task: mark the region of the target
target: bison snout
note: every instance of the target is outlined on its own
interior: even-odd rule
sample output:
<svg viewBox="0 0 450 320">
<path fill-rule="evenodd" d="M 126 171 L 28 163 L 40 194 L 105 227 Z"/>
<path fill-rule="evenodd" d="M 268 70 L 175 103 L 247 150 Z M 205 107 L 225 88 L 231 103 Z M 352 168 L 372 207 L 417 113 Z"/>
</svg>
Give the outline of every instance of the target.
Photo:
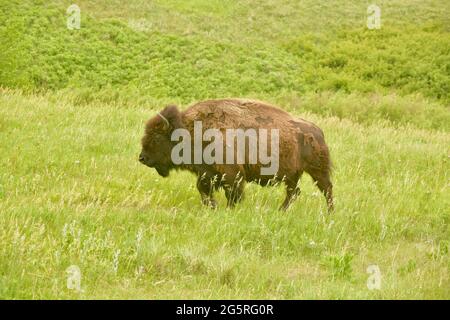
<svg viewBox="0 0 450 320">
<path fill-rule="evenodd" d="M 142 153 L 139 156 L 139 162 L 140 162 L 145 165 L 149 167 L 154 167 L 155 163 L 155 161 L 146 156 Z"/>
<path fill-rule="evenodd" d="M 145 165 L 150 166 L 152 166 L 152 161 L 142 153 L 139 156 L 139 162 L 140 162 Z"/>
</svg>

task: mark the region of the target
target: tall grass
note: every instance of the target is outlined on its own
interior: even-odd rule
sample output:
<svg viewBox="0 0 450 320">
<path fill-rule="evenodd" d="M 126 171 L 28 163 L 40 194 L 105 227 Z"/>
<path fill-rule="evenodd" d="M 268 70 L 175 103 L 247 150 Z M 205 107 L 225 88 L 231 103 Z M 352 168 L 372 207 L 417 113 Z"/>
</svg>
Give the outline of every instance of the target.
<svg viewBox="0 0 450 320">
<path fill-rule="evenodd" d="M 449 6 L 438 0 L 404 0 L 376 1 L 382 9 L 382 29 L 365 30 L 367 1 L 203 1 L 76 1 L 81 9 L 81 30 L 66 29 L 66 9 L 73 1 L 0 1 L 0 298 L 78 298 L 330 298 L 334 299 L 449 298 L 449 148 Z M 219 209 L 212 211 L 201 205 L 193 176 L 183 171 L 164 179 L 137 162 L 144 121 L 170 101 L 185 106 L 197 99 L 236 96 L 264 99 L 318 124 L 324 130 L 335 166 L 336 213 L 328 217 L 323 199 L 306 175 L 301 181 L 302 194 L 286 214 L 276 211 L 285 193 L 282 187 L 264 188 L 248 184 L 245 201 L 232 210 L 226 209 L 224 195 L 219 195 Z M 371 291 L 367 285 L 371 264 L 381 271 L 381 289 Z M 71 290 L 67 283 L 72 265 L 81 271 L 81 290 Z"/>
<path fill-rule="evenodd" d="M 136 161 L 144 121 L 153 111 L 147 107 L 123 108 L 106 105 L 74 105 L 63 97 L 25 96 L 18 92 L 7 90 L 1 93 L 1 104 L 0 237 L 0 297 L 6 298 L 448 298 L 448 231 L 448 147 L 450 138 L 448 134 L 406 127 L 397 130 L 382 122 L 366 126 L 333 117 L 325 118 L 303 113 L 295 113 L 318 123 L 325 130 L 335 163 L 336 213 L 327 217 L 324 200 L 307 176 L 302 179 L 302 195 L 287 213 L 276 211 L 285 193 L 282 187 L 264 188 L 249 184 L 246 199 L 234 210 L 225 209 L 224 195 L 219 196 L 220 209 L 213 211 L 201 206 L 194 177 L 187 173 L 177 173 L 164 180 Z M 367 289 L 367 266 L 378 265 L 382 275 L 382 290 Z M 81 292 L 67 289 L 67 269 L 72 264 L 81 269 Z"/>
</svg>

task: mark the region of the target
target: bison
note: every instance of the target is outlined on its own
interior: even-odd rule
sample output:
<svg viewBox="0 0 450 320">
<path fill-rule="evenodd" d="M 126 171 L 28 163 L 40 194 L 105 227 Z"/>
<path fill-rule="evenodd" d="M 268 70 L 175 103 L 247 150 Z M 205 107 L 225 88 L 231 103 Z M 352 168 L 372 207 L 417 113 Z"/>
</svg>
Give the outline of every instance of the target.
<svg viewBox="0 0 450 320">
<path fill-rule="evenodd" d="M 169 105 L 147 122 L 142 140 L 142 150 L 139 156 L 139 161 L 148 167 L 155 168 L 159 175 L 167 177 L 172 169 L 183 169 L 193 172 L 197 177 L 197 187 L 202 199 L 202 203 L 215 208 L 216 204 L 212 193 L 220 188 L 224 188 L 228 206 L 232 207 L 242 199 L 245 182 L 255 182 L 263 186 L 284 183 L 288 192 L 280 209 L 285 211 L 300 193 L 298 182 L 304 171 L 309 174 L 325 197 L 329 211 L 333 209 L 332 183 L 330 179 L 331 171 L 331 164 L 329 152 L 322 130 L 312 123 L 300 118 L 295 118 L 279 108 L 264 102 L 244 99 L 221 99 L 198 102 L 181 112 L 175 105 Z M 223 132 L 228 129 L 278 130 L 278 145 L 276 151 L 272 144 L 269 148 L 272 153 L 278 152 L 278 167 L 276 172 L 271 174 L 262 174 L 262 169 L 266 166 L 259 160 L 250 164 L 250 145 L 244 149 L 244 161 L 233 163 L 180 162 L 173 159 L 173 150 L 179 142 L 173 139 L 174 132 L 180 129 L 195 136 L 195 123 L 201 123 L 203 130 L 214 129 Z M 187 148 L 184 152 L 195 153 L 195 142 L 191 142 L 191 148 Z M 224 150 L 231 145 L 229 141 L 223 141 Z M 206 149 L 206 140 L 196 147 Z M 189 158 L 192 154 L 183 154 Z"/>
</svg>

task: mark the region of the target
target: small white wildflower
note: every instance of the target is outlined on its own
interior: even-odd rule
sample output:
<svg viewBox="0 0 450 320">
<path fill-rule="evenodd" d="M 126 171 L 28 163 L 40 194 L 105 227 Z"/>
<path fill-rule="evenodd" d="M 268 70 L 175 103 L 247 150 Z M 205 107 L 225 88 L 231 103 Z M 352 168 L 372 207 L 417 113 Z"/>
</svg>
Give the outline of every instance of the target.
<svg viewBox="0 0 450 320">
<path fill-rule="evenodd" d="M 310 240 L 308 244 L 308 247 L 312 248 L 316 247 L 317 244 L 314 242 L 316 241 Z"/>
<path fill-rule="evenodd" d="M 136 277 L 139 278 L 142 276 L 145 271 L 145 270 L 144 266 L 140 265 L 136 271 Z"/>
<path fill-rule="evenodd" d="M 328 229 L 331 229 L 335 222 L 334 220 L 331 220 L 328 226 Z"/>
</svg>

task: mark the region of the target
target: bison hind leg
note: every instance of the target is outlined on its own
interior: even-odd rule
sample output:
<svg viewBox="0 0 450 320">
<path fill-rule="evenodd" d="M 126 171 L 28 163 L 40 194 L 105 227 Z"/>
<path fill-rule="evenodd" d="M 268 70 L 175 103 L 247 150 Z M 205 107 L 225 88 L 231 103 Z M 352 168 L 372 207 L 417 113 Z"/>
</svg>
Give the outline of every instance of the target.
<svg viewBox="0 0 450 320">
<path fill-rule="evenodd" d="M 320 191 L 322 192 L 325 197 L 327 204 L 329 214 L 330 213 L 334 210 L 333 193 L 333 186 L 330 177 L 330 171 L 328 170 L 311 170 L 309 173 L 315 182 Z"/>
<path fill-rule="evenodd" d="M 320 190 L 324 195 L 327 201 L 328 213 L 332 212 L 334 207 L 333 202 L 333 194 L 332 190 L 333 186 L 330 178 L 332 169 L 332 165 L 328 148 L 323 140 L 323 137 L 316 137 L 312 135 L 307 135 L 307 140 L 305 146 L 305 154 L 303 155 L 304 165 L 304 169 L 313 179 Z"/>
</svg>

